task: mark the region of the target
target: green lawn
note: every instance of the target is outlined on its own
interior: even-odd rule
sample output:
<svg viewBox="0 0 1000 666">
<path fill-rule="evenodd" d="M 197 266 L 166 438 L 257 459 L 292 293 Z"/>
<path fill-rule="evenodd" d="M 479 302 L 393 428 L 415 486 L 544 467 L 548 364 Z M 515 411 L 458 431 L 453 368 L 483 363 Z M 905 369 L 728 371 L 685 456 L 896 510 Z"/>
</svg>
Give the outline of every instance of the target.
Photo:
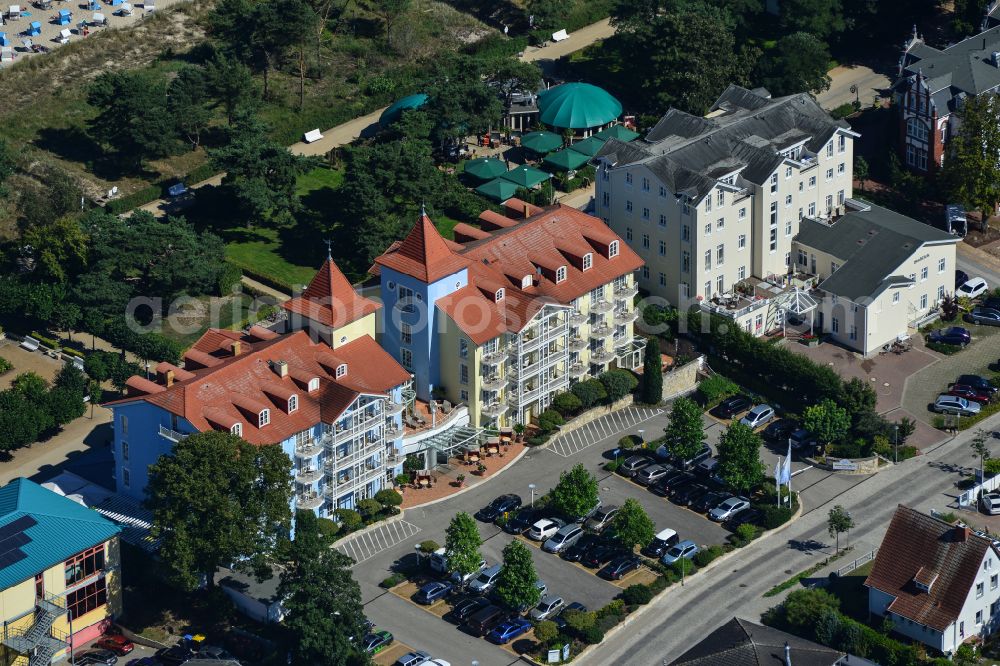
<svg viewBox="0 0 1000 666">
<path fill-rule="evenodd" d="M 445 239 L 454 239 L 454 228 L 460 221 L 447 217 L 442 213 L 440 213 L 435 216 L 434 222 L 437 229 Z"/>
<path fill-rule="evenodd" d="M 226 258 L 232 263 L 249 272 L 270 278 L 274 282 L 287 286 L 307 284 L 315 274 L 317 266 L 304 266 L 292 264 L 281 255 L 281 243 L 277 229 L 256 228 L 252 229 L 232 229 L 221 233 L 226 242 Z"/>
<path fill-rule="evenodd" d="M 162 330 L 163 335 L 182 344 L 184 348 L 190 347 L 209 328 L 220 328 L 227 329 L 234 328 L 242 324 L 249 316 L 249 308 L 253 299 L 248 295 L 242 294 L 237 297 L 231 297 L 221 298 L 204 296 L 196 299 L 203 307 L 202 316 L 189 316 L 177 315 L 178 323 L 183 326 L 185 330 L 176 330 L 169 321 L 165 321 Z"/>
<path fill-rule="evenodd" d="M 296 188 L 296 196 L 303 197 L 320 189 L 328 188 L 332 190 L 338 189 L 342 184 L 344 177 L 343 171 L 324 167 L 320 167 L 298 177 Z"/>
</svg>

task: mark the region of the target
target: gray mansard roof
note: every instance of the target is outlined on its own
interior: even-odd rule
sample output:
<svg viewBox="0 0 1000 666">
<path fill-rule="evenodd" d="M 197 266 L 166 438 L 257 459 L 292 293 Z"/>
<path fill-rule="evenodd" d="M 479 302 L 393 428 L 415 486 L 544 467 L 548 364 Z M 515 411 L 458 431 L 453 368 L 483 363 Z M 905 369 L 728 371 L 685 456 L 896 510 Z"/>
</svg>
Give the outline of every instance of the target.
<svg viewBox="0 0 1000 666">
<path fill-rule="evenodd" d="M 903 76 L 894 86 L 899 89 L 908 87 L 912 78 L 918 74 L 923 76 L 931 92 L 931 98 L 940 116 L 955 110 L 958 96 L 963 93 L 969 96 L 977 96 L 1000 87 L 1000 68 L 992 64 L 992 52 L 1000 52 L 1000 26 L 996 26 L 941 50 L 930 46 L 915 38 L 903 58 Z"/>
<path fill-rule="evenodd" d="M 612 139 L 607 141 L 595 157 L 604 158 L 616 166 L 643 164 L 676 194 L 684 194 L 697 201 L 710 191 L 720 177 L 739 171 L 738 187 L 748 182 L 761 185 L 785 159 L 778 152 L 802 142 L 808 152 L 817 153 L 839 129 L 850 129 L 846 121 L 835 121 L 806 93 L 774 99 L 762 87 L 751 91 L 732 84 L 714 104 L 709 117 L 699 117 L 671 108 L 643 139 L 627 144 Z"/>
<path fill-rule="evenodd" d="M 873 298 L 890 286 L 909 283 L 908 277 L 890 274 L 895 270 L 925 243 L 954 243 L 957 239 L 952 235 L 887 209 L 872 205 L 869 209 L 850 211 L 831 224 L 808 218 L 802 220 L 795 240 L 805 246 L 836 257 L 842 266 L 819 285 L 821 289 L 855 302 L 865 298 Z"/>
</svg>

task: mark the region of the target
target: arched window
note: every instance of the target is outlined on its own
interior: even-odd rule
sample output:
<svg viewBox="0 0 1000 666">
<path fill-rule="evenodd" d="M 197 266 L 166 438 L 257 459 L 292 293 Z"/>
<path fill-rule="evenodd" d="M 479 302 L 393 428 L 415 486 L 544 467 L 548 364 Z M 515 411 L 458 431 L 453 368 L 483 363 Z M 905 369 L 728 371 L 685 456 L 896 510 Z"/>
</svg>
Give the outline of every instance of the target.
<svg viewBox="0 0 1000 666">
<path fill-rule="evenodd" d="M 311 378 L 308 383 L 307 389 L 310 393 L 319 389 L 319 383 L 320 383 L 318 378 Z"/>
<path fill-rule="evenodd" d="M 533 282 L 532 275 L 528 274 L 522 278 L 521 287 L 523 289 L 532 286 Z"/>
<path fill-rule="evenodd" d="M 918 140 L 926 142 L 928 139 L 928 129 L 926 124 L 917 118 L 910 118 L 907 122 L 907 135 Z"/>
<path fill-rule="evenodd" d="M 502 287 L 495 292 L 495 302 L 498 302 L 504 299 L 505 291 Z"/>
<path fill-rule="evenodd" d="M 582 267 L 584 271 L 585 271 L 591 268 L 592 266 L 593 257 L 592 253 L 587 253 L 583 256 Z"/>
<path fill-rule="evenodd" d="M 298 407 L 298 399 L 297 395 L 293 395 L 288 398 L 288 412 L 291 413 L 296 411 Z"/>
<path fill-rule="evenodd" d="M 556 282 L 559 283 L 565 280 L 567 275 L 567 270 L 565 266 L 560 266 L 556 272 Z"/>
<path fill-rule="evenodd" d="M 341 364 L 336 367 L 335 373 L 335 377 L 339 379 L 347 374 L 348 368 L 347 364 Z"/>
<path fill-rule="evenodd" d="M 237 436 L 242 436 L 242 423 L 236 423 L 232 425 L 230 432 Z"/>
<path fill-rule="evenodd" d="M 609 258 L 612 258 L 618 255 L 619 251 L 619 241 L 615 240 L 609 244 Z"/>
<path fill-rule="evenodd" d="M 259 415 L 258 427 L 263 427 L 269 424 L 270 420 L 270 409 L 263 409 Z"/>
</svg>

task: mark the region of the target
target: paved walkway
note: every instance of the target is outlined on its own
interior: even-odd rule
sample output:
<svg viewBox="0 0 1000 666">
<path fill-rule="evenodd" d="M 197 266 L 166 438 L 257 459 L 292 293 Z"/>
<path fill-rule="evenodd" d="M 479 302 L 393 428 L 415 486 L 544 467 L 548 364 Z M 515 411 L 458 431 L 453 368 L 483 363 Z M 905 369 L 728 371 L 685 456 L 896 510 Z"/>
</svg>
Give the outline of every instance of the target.
<svg viewBox="0 0 1000 666">
<path fill-rule="evenodd" d="M 874 96 L 889 87 L 891 82 L 885 75 L 878 73 L 863 65 L 837 66 L 828 73 L 831 79 L 830 88 L 817 95 L 816 99 L 823 108 L 830 109 L 859 100 L 863 108 L 867 108 L 872 105 Z M 857 93 L 850 91 L 853 85 L 857 85 Z"/>
<path fill-rule="evenodd" d="M 599 40 L 605 39 L 614 35 L 614 29 L 610 24 L 610 19 L 606 19 L 584 27 L 570 34 L 568 39 L 558 42 L 549 42 L 543 47 L 528 47 L 520 57 L 524 62 L 533 62 L 541 60 L 554 60 L 584 48 Z"/>
<path fill-rule="evenodd" d="M 402 508 L 407 509 L 426 505 L 444 498 L 463 493 L 490 480 L 510 467 L 519 457 L 526 445 L 515 442 L 504 450 L 502 456 L 483 456 L 481 462 L 487 468 L 483 475 L 473 474 L 474 465 L 465 466 L 459 459 L 451 459 L 447 466 L 437 468 L 434 472 L 435 483 L 430 487 L 419 489 L 408 485 L 402 492 L 403 498 Z M 459 484 L 456 478 L 460 475 L 464 475 L 463 484 Z"/>
<path fill-rule="evenodd" d="M 290 297 L 287 293 L 280 291 L 246 276 L 244 275 L 241 279 L 242 284 L 276 300 L 278 303 L 286 301 L 290 299 Z"/>
</svg>

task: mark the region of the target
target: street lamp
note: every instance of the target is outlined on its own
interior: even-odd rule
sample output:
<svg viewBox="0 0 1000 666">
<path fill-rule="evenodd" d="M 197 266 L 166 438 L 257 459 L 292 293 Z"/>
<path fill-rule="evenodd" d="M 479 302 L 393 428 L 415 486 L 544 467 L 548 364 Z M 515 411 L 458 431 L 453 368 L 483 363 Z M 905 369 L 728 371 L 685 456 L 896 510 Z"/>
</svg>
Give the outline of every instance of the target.
<svg viewBox="0 0 1000 666">
<path fill-rule="evenodd" d="M 644 429 L 640 429 L 639 428 L 638 433 L 640 440 L 640 445 L 644 443 Z"/>
<path fill-rule="evenodd" d="M 898 463 L 898 424 L 894 424 L 894 464 Z"/>
<path fill-rule="evenodd" d="M 528 485 L 531 495 L 531 506 L 533 509 L 534 498 L 536 486 L 536 484 L 532 483 Z"/>
</svg>

